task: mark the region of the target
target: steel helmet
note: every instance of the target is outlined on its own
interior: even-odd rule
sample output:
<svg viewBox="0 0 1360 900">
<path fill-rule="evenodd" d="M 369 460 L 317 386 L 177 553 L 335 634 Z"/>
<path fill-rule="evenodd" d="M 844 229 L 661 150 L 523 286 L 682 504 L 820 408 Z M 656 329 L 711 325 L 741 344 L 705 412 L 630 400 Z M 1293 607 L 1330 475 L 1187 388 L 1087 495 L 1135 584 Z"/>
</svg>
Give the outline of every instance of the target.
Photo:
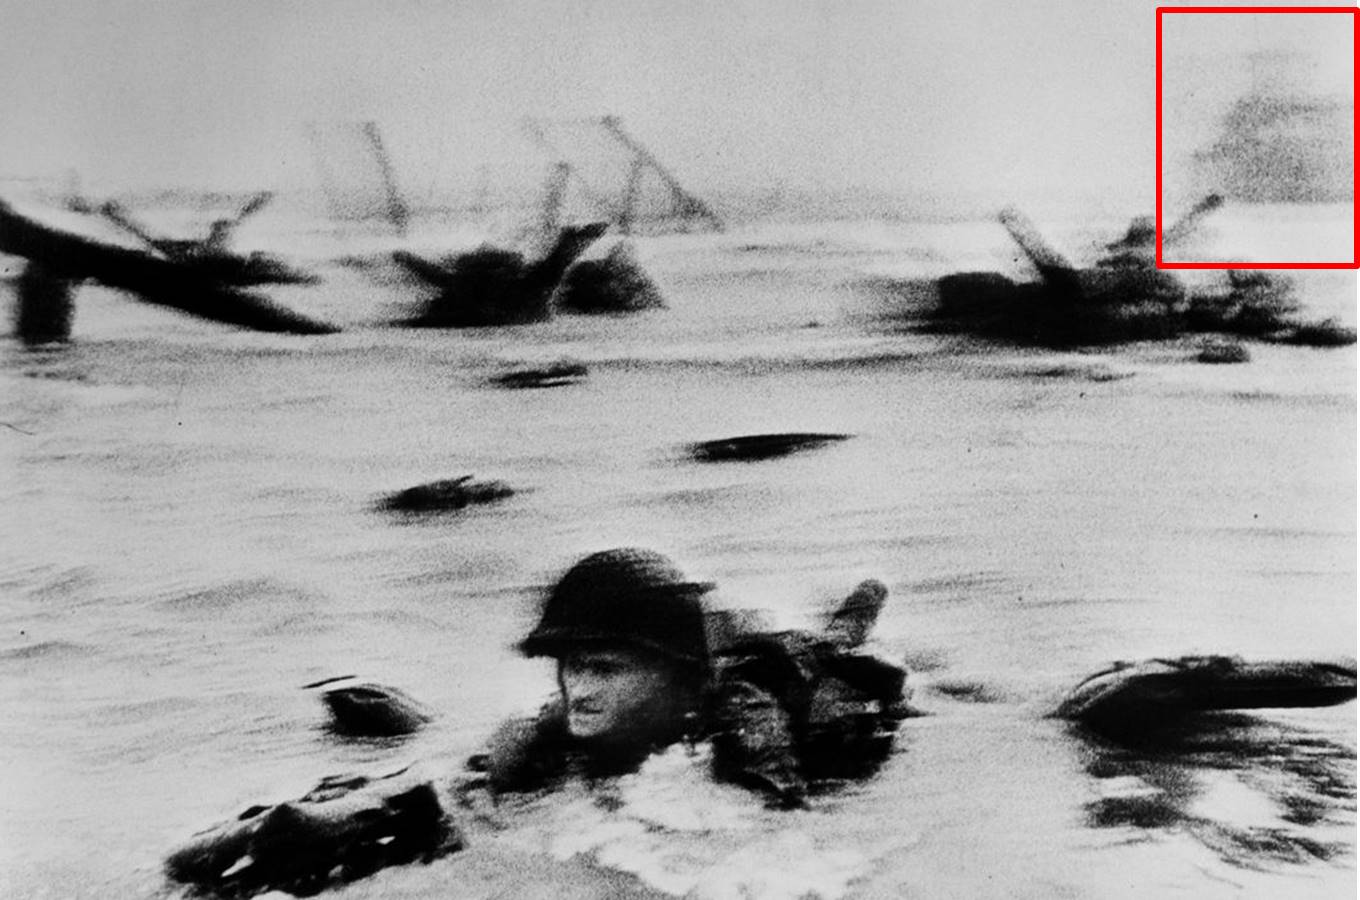
<svg viewBox="0 0 1360 900">
<path fill-rule="evenodd" d="M 549 591 L 539 623 L 518 647 L 527 656 L 560 656 L 565 649 L 581 642 L 609 642 L 654 651 L 678 661 L 707 665 L 708 655 L 701 598 L 714 584 L 687 580 L 671 560 L 656 552 L 634 548 L 618 548 L 591 554 L 573 565 Z"/>
</svg>

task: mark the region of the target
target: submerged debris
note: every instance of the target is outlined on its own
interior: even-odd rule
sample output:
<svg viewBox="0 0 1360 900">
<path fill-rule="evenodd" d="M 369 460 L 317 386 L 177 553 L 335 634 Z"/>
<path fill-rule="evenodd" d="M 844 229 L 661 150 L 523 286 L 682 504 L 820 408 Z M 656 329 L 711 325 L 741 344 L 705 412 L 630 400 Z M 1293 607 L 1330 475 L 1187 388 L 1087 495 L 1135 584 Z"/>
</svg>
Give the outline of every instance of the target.
<svg viewBox="0 0 1360 900">
<path fill-rule="evenodd" d="M 850 439 L 853 435 L 832 433 L 775 433 L 734 437 L 690 444 L 687 448 L 689 455 L 697 461 L 711 462 L 718 461 L 751 461 L 780 457 L 799 451 Z"/>
<path fill-rule="evenodd" d="M 513 389 L 540 388 L 563 386 L 578 383 L 588 375 L 588 369 L 582 364 L 562 363 L 542 368 L 518 369 L 490 378 L 492 383 L 502 387 Z"/>
<path fill-rule="evenodd" d="M 429 512 L 461 509 L 469 505 L 491 503 L 513 495 L 515 491 L 503 481 L 474 481 L 472 474 L 456 478 L 436 481 L 416 486 L 391 494 L 379 501 L 379 508 L 388 511 L 417 512 Z"/>
</svg>

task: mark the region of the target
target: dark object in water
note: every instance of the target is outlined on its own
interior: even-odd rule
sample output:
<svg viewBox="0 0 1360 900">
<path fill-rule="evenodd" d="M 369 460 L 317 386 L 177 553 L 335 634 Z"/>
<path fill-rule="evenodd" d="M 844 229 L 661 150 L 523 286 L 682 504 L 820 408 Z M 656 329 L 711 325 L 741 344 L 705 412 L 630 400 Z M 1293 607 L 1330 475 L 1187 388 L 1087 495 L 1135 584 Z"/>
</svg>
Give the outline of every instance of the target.
<svg viewBox="0 0 1360 900">
<path fill-rule="evenodd" d="M 422 705 L 397 689 L 358 680 L 351 676 L 341 676 L 306 685 L 306 689 L 321 689 L 322 699 L 332 714 L 334 730 L 341 734 L 356 736 L 389 737 L 411 734 L 430 721 L 432 716 Z"/>
<path fill-rule="evenodd" d="M 1050 247 L 1022 214 L 1010 208 L 999 214 L 1000 221 L 1040 275 L 1038 282 L 1018 283 L 997 272 L 970 272 L 951 274 L 937 281 L 937 305 L 930 317 L 933 328 L 1050 347 L 1115 344 L 1137 340 L 1169 338 L 1188 333 L 1221 333 L 1323 346 L 1355 343 L 1355 334 L 1332 323 L 1299 323 L 1298 308 L 1290 282 L 1259 272 L 1230 271 L 1226 290 L 1191 292 L 1169 272 L 1156 268 L 1152 230 L 1141 220 L 1093 266 L 1078 269 Z M 1188 233 L 1202 216 L 1221 205 L 1221 198 L 1211 194 L 1164 234 L 1164 244 Z"/>
<path fill-rule="evenodd" d="M 1234 709 L 1313 707 L 1341 704 L 1357 697 L 1356 669 L 1328 663 L 1284 661 L 1250 663 L 1232 656 L 1188 656 L 1119 663 L 1084 680 L 1064 699 L 1054 714 L 1058 717 L 1087 724 L 1103 731 L 1137 731 L 1156 727 L 1198 712 Z"/>
<path fill-rule="evenodd" d="M 696 443 L 688 445 L 688 452 L 694 459 L 705 462 L 724 461 L 748 461 L 768 459 L 787 455 L 797 451 L 818 447 L 828 443 L 847 440 L 853 435 L 830 433 L 778 433 L 742 436 Z"/>
<path fill-rule="evenodd" d="M 1299 324 L 1271 336 L 1271 340 L 1280 343 L 1316 347 L 1333 347 L 1354 345 L 1357 341 L 1357 334 L 1355 330 L 1344 326 L 1333 319 L 1327 319 L 1319 322 Z"/>
<path fill-rule="evenodd" d="M 391 511 L 422 512 L 457 510 L 469 505 L 490 503 L 514 495 L 514 490 L 502 481 L 474 481 L 470 474 L 458 478 L 442 480 L 420 485 L 397 492 L 386 497 L 379 503 L 380 508 Z"/>
<path fill-rule="evenodd" d="M 248 808 L 239 817 L 194 836 L 189 843 L 167 856 L 165 871 L 170 878 L 219 896 L 243 897 L 278 889 L 299 896 L 313 895 L 328 886 L 363 878 L 386 866 L 430 861 L 463 848 L 464 838 L 443 807 L 433 783 L 417 780 L 403 771 L 373 779 L 360 776 L 331 776 L 296 801 Z"/>
<path fill-rule="evenodd" d="M 133 293 L 146 302 L 178 309 L 196 316 L 261 331 L 306 334 L 336 333 L 337 327 L 304 316 L 277 305 L 266 298 L 213 279 L 195 267 L 144 251 L 117 246 L 44 225 L 14 211 L 9 205 L 0 200 L 0 252 L 22 256 L 41 266 L 44 276 L 76 283 L 88 279 Z"/>
<path fill-rule="evenodd" d="M 518 369 L 494 377 L 490 380 L 498 386 L 513 389 L 540 388 L 562 386 L 577 383 L 589 373 L 585 365 L 564 363 L 537 369 Z"/>
<path fill-rule="evenodd" d="M 999 273 L 960 273 L 943 277 L 938 283 L 938 305 L 932 318 L 937 327 L 1021 342 L 1055 347 L 1111 343 L 1172 336 L 1180 330 L 1177 309 L 1184 303 L 1185 289 L 1178 280 L 1135 253 L 1122 252 L 1093 267 L 1078 270 L 1046 243 L 1030 222 L 1015 209 L 1006 209 L 998 218 L 1040 274 L 1039 282 L 1017 283 Z"/>
<path fill-rule="evenodd" d="M 28 346 L 67 341 L 71 334 L 74 290 L 76 286 L 72 281 L 48 271 L 43 264 L 31 261 L 24 264 L 16 284 L 17 296 L 15 331 L 22 341 Z"/>
<path fill-rule="evenodd" d="M 275 255 L 259 251 L 242 254 L 204 249 L 195 242 L 190 242 L 193 246 L 174 254 L 166 254 L 169 258 L 194 270 L 205 279 L 231 286 L 251 286 L 269 284 L 313 285 L 320 282 L 320 277 L 292 266 Z"/>
<path fill-rule="evenodd" d="M 404 323 L 414 327 L 455 328 L 530 323 L 550 318 L 550 298 L 569 265 L 608 229 L 602 222 L 563 228 L 554 246 L 544 258 L 530 263 L 520 253 L 493 247 L 484 247 L 450 259 L 432 261 L 405 251 L 394 252 L 393 259 L 436 291 L 418 315 Z"/>
<path fill-rule="evenodd" d="M 1250 355 L 1246 347 L 1239 342 L 1209 339 L 1204 342 L 1195 358 L 1198 362 L 1210 364 L 1225 364 L 1244 363 L 1250 361 Z"/>
<path fill-rule="evenodd" d="M 656 284 L 646 273 L 638 262 L 630 244 L 619 242 L 602 258 L 577 261 L 565 274 L 555 296 L 557 307 L 567 311 L 588 314 L 624 313 L 662 308 L 666 305 Z"/>
</svg>

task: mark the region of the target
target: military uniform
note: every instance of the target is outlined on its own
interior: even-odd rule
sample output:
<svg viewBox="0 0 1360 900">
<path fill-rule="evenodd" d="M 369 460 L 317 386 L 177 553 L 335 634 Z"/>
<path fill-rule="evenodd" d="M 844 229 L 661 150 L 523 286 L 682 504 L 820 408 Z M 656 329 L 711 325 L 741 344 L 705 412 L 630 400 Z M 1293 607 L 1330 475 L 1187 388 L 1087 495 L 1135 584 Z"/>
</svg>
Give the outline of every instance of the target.
<svg viewBox="0 0 1360 900">
<path fill-rule="evenodd" d="M 711 740 L 714 776 L 761 792 L 774 806 L 799 806 L 817 786 L 872 774 L 889 755 L 898 725 L 907 715 L 904 668 L 863 651 L 865 614 L 870 626 L 887 593 L 878 582 L 865 582 L 836 613 L 825 632 L 791 631 L 740 634 L 710 654 L 698 598 L 710 585 L 686 581 L 664 557 L 644 551 L 618 549 L 589 557 L 568 573 L 549 595 L 540 624 L 520 646 L 528 655 L 557 655 L 574 642 L 621 642 L 702 668 L 706 685 L 702 702 L 692 714 L 638 743 L 606 746 L 572 738 L 561 699 L 547 705 L 537 717 L 506 722 L 469 766 L 485 775 L 492 790 L 508 792 L 540 790 L 572 775 L 605 777 L 635 770 L 649 754 L 681 740 Z"/>
</svg>

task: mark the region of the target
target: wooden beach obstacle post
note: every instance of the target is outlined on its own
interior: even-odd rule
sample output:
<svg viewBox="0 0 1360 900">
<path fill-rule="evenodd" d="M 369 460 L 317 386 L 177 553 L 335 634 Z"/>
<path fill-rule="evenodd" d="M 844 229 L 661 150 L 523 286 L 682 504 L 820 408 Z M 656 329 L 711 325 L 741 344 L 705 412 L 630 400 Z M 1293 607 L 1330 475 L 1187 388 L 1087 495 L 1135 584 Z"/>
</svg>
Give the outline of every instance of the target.
<svg viewBox="0 0 1360 900">
<path fill-rule="evenodd" d="M 30 346 L 53 343 L 64 343 L 70 339 L 74 314 L 74 285 L 71 280 L 51 271 L 39 262 L 30 261 L 25 263 L 16 284 L 17 298 L 15 321 L 15 332 L 24 344 Z"/>
<path fill-rule="evenodd" d="M 333 217 L 340 220 L 383 220 L 391 223 L 398 236 L 406 236 L 411 211 L 397 184 L 395 171 L 376 122 L 370 120 L 358 122 L 310 122 L 305 131 L 314 151 L 314 161 L 322 188 Z"/>
<path fill-rule="evenodd" d="M 611 223 L 625 235 L 631 234 L 636 226 L 644 176 L 650 173 L 662 182 L 669 197 L 671 217 L 682 221 L 687 227 L 699 223 L 708 230 L 723 231 L 723 221 L 708 204 L 684 188 L 676 177 L 642 144 L 626 131 L 618 117 L 611 115 L 578 120 L 526 118 L 523 123 L 524 130 L 531 140 L 553 159 L 555 166 L 567 166 L 556 171 L 565 172 L 579 185 L 591 202 L 609 211 Z M 602 190 L 590 183 L 579 165 L 573 165 L 571 160 L 549 136 L 549 128 L 583 127 L 604 135 L 628 154 L 628 171 L 617 194 L 611 190 Z M 561 206 L 560 187 L 556 206 Z"/>
<path fill-rule="evenodd" d="M 670 190 L 676 213 L 686 221 L 697 219 L 706 222 L 712 230 L 722 231 L 724 227 L 722 221 L 710 207 L 699 198 L 685 190 L 675 177 L 642 145 L 624 130 L 619 118 L 613 115 L 604 117 L 599 121 L 604 130 L 634 155 L 625 192 L 625 206 L 622 213 L 622 221 L 631 224 L 634 214 L 642 174 L 646 169 L 654 172 L 667 186 Z"/>
</svg>

